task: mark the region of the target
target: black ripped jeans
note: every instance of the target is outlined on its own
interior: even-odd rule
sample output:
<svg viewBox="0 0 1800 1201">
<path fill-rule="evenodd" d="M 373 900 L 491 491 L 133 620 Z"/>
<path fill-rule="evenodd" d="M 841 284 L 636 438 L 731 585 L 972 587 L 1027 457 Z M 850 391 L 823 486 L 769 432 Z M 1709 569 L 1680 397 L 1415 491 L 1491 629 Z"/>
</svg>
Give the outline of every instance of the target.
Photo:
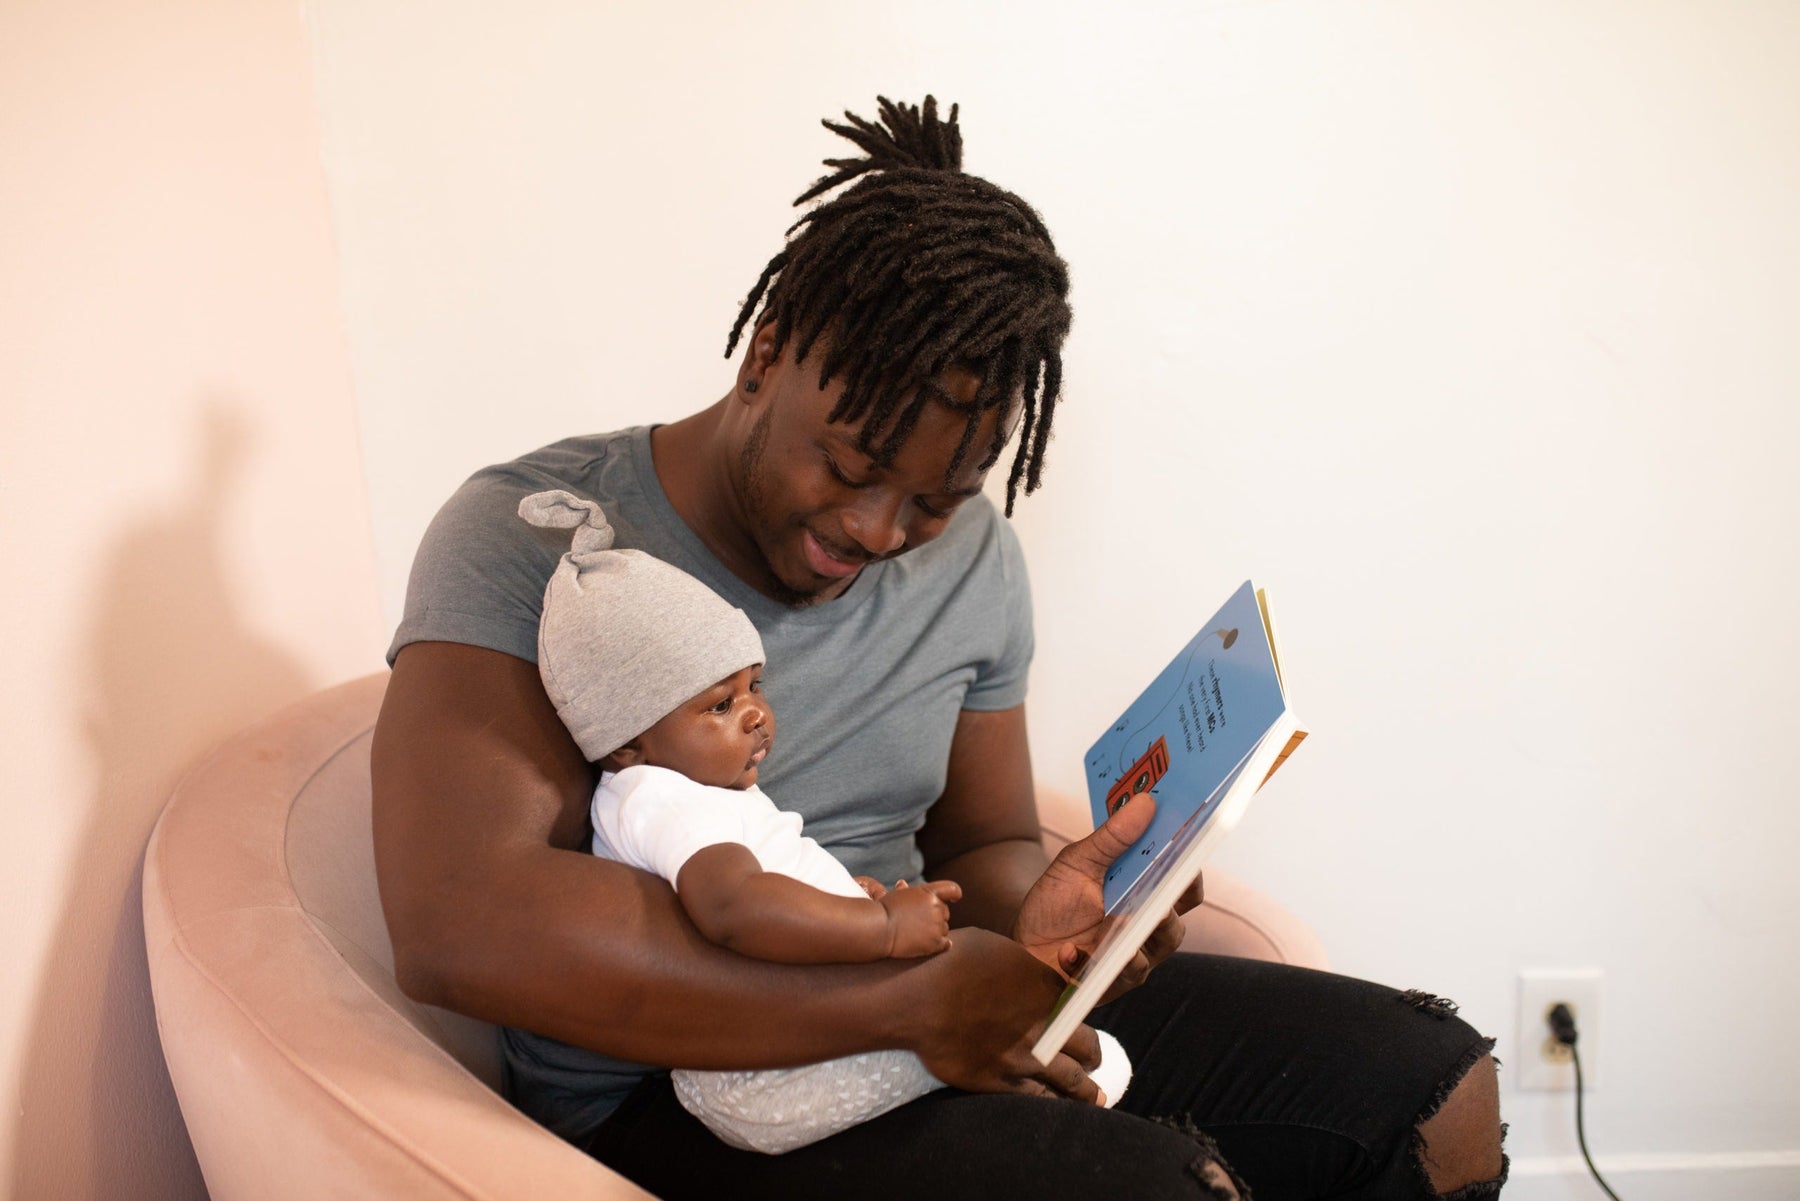
<svg viewBox="0 0 1800 1201">
<path fill-rule="evenodd" d="M 838 1199 L 879 1197 L 968 1198 L 1095 1199 L 1212 1198 L 1201 1169 L 1216 1152 L 1257 1201 L 1397 1201 L 1434 1196 L 1416 1158 L 1414 1130 L 1492 1044 L 1442 1005 L 1349 977 L 1248 960 L 1180 953 L 1159 967 L 1144 986 L 1096 1012 L 1091 1023 L 1114 1034 L 1132 1058 L 1135 1079 L 1112 1111 L 1063 1100 L 939 1090 L 850 1130 L 784 1155 L 768 1156 L 728 1148 L 681 1108 L 665 1075 L 648 1078 L 594 1134 L 589 1153 L 666 1201 L 694 1198 Z"/>
</svg>

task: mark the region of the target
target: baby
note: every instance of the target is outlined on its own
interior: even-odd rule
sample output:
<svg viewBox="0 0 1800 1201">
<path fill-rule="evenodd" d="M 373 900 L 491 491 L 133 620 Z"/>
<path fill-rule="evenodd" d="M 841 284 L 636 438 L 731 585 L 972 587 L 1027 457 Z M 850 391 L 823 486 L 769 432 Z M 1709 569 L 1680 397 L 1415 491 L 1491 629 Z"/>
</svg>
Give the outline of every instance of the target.
<svg viewBox="0 0 1800 1201">
<path fill-rule="evenodd" d="M 775 734 L 775 716 L 761 689 L 762 643 L 748 617 L 686 572 L 637 550 L 612 550 L 613 531 L 596 504 L 560 490 L 529 495 L 518 507 L 521 517 L 539 527 L 574 528 L 572 551 L 562 557 L 546 588 L 539 634 L 539 667 L 547 693 L 585 756 L 603 769 L 591 809 L 594 854 L 657 873 L 672 884 L 691 921 L 709 940 L 748 956 L 793 964 L 850 963 L 933 955 L 949 947 L 948 905 L 962 895 L 950 880 L 888 887 L 851 873 L 803 831 L 800 816 L 779 810 L 755 784 Z M 725 1142 L 744 1149 L 778 1154 L 824 1138 L 943 1086 L 914 1054 L 889 1049 L 795 1068 L 754 1071 L 675 1070 L 671 1076 L 680 1103 Z M 1131 1069 L 1117 1043 L 1101 1034 L 1110 1097 L 1121 1095 Z"/>
<path fill-rule="evenodd" d="M 872 879 L 857 879 L 802 830 L 801 817 L 780 811 L 755 785 L 775 732 L 774 714 L 761 690 L 762 645 L 747 616 L 681 570 L 636 550 L 611 551 L 612 531 L 596 504 L 557 490 L 522 500 L 519 515 L 537 526 L 575 529 L 572 545 L 547 585 L 539 637 L 539 666 L 546 690 L 584 754 L 603 769 L 592 807 L 593 853 L 657 873 L 670 882 L 697 929 L 714 942 L 755 958 L 790 963 L 848 963 L 931 955 L 949 947 L 948 903 L 961 897 L 960 886 L 945 880 L 888 889 Z M 819 1140 L 942 1086 L 914 1054 L 883 1050 L 791 1069 L 713 1072 L 678 1070 L 671 1074 L 679 1100 L 723 1141 L 745 1149 L 777 1153 Z"/>
</svg>

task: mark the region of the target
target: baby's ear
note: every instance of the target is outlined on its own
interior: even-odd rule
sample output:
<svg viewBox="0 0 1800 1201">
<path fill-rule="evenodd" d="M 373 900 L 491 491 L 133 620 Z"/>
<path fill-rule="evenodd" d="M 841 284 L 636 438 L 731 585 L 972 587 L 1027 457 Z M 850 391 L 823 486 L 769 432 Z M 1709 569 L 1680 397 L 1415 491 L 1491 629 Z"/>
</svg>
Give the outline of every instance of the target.
<svg viewBox="0 0 1800 1201">
<path fill-rule="evenodd" d="M 604 770 L 611 772 L 621 771 L 628 767 L 641 764 L 645 761 L 639 740 L 634 739 L 611 752 L 599 761 L 599 766 Z"/>
</svg>

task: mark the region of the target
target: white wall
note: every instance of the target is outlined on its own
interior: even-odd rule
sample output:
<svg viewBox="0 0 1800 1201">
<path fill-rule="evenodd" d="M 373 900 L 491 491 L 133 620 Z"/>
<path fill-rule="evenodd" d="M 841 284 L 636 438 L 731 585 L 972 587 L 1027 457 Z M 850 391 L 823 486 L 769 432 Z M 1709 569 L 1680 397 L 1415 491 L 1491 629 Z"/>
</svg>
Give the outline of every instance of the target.
<svg viewBox="0 0 1800 1201">
<path fill-rule="evenodd" d="M 1072 783 L 1079 751 L 1230 588 L 1248 575 L 1271 588 L 1312 739 L 1223 858 L 1316 923 L 1342 969 L 1452 996 L 1515 1057 L 1513 993 L 1520 968 L 1596 965 L 1606 970 L 1603 1080 L 1587 1114 L 1593 1143 L 1618 1161 L 1639 1194 L 1791 1195 L 1800 1181 L 1800 1092 L 1795 997 L 1797 771 L 1788 733 L 1800 717 L 1800 645 L 1791 622 L 1800 422 L 1800 6 L 1778 3 L 1357 0 L 1216 4 L 896 4 L 488 5 L 311 0 L 327 152 L 385 607 L 394 618 L 417 535 L 440 499 L 473 467 L 569 433 L 679 416 L 722 394 L 731 378 L 719 355 L 736 307 L 835 141 L 816 119 L 885 94 L 961 101 L 970 165 L 1039 205 L 1075 270 L 1078 318 L 1046 490 L 1019 515 L 1040 596 L 1033 724 L 1039 773 Z M 1574 1149 L 1568 1097 L 1508 1092 L 1520 1196 L 1581 1196 L 1562 1171 Z M 1158 574 L 1129 579 L 1108 567 L 1150 551 L 1169 556 Z"/>
<path fill-rule="evenodd" d="M 0 1196 L 28 1199 L 126 1198 L 161 1201 L 205 1196 L 162 1060 L 148 989 L 140 903 L 142 849 L 161 804 L 184 769 L 226 734 L 314 688 L 378 668 L 383 639 L 305 38 L 298 8 L 265 0 L 181 0 L 153 5 L 22 0 L 0 8 L 0 529 L 6 573 L 0 593 L 0 760 L 6 775 L 0 869 Z"/>
</svg>

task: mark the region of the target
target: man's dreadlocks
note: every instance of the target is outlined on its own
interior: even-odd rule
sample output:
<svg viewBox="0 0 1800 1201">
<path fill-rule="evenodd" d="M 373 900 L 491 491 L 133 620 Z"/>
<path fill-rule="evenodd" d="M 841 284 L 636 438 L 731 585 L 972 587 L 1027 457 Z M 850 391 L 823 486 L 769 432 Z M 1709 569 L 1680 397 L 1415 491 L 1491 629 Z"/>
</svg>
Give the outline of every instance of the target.
<svg viewBox="0 0 1800 1201">
<path fill-rule="evenodd" d="M 772 320 L 777 354 L 792 338 L 798 362 L 824 337 L 821 385 L 841 375 L 845 391 L 828 416 L 830 422 L 863 420 L 858 447 L 879 464 L 890 463 L 914 428 L 926 404 L 943 396 L 923 386 L 955 364 L 982 378 L 949 472 L 961 467 L 983 416 L 1022 393 L 1024 406 L 1019 448 L 1008 480 L 1006 511 L 1010 517 L 1021 481 L 1027 494 L 1038 488 L 1062 375 L 1060 348 L 1071 324 L 1067 270 L 1038 214 L 1017 195 L 961 171 L 962 145 L 955 104 L 941 122 L 934 97 L 926 96 L 922 108 L 879 99 L 880 125 L 845 112 L 846 123 L 822 122 L 866 152 L 863 157 L 825 159 L 831 171 L 795 200 L 798 206 L 862 176 L 854 186 L 806 213 L 789 228 L 787 246 L 771 259 L 743 304 L 725 349 L 729 358 L 754 311 L 757 326 Z M 984 472 L 999 460 L 1007 425 L 1000 421 L 979 465 Z"/>
</svg>

